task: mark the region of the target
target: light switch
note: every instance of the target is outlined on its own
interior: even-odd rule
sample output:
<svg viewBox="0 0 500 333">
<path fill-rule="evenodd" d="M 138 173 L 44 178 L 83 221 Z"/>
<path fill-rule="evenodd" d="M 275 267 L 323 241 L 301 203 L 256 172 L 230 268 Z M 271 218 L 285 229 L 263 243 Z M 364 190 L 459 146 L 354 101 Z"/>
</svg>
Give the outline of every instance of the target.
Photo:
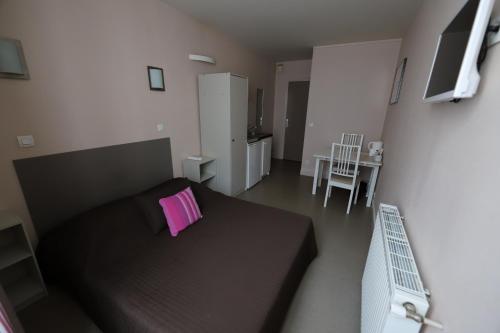
<svg viewBox="0 0 500 333">
<path fill-rule="evenodd" d="M 158 132 L 160 132 L 164 130 L 164 124 L 162 123 L 158 123 L 156 126 Z"/>
<path fill-rule="evenodd" d="M 35 145 L 33 136 L 31 135 L 26 135 L 24 136 L 17 136 L 19 147 L 25 148 L 28 147 L 32 147 Z"/>
</svg>

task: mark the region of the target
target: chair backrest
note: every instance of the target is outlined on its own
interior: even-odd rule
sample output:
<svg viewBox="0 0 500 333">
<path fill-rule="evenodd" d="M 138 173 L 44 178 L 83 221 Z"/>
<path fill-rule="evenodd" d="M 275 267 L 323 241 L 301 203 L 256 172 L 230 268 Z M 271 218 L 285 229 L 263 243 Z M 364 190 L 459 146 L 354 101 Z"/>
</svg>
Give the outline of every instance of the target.
<svg viewBox="0 0 500 333">
<path fill-rule="evenodd" d="M 333 143 L 332 146 L 330 160 L 330 174 L 334 174 L 347 177 L 356 178 L 358 170 L 360 157 L 361 147 L 357 145 L 349 145 L 345 144 Z M 335 167 L 332 166 L 335 164 Z"/>
<path fill-rule="evenodd" d="M 360 146 L 361 147 L 363 143 L 364 136 L 363 134 L 347 133 L 343 133 L 342 136 L 341 144 L 352 145 Z"/>
</svg>

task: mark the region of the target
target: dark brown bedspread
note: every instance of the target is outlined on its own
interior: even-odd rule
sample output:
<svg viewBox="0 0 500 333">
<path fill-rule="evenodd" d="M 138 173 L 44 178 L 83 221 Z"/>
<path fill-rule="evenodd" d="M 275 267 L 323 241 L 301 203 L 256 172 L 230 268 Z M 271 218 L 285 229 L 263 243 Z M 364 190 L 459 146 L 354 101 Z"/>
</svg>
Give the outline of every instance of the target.
<svg viewBox="0 0 500 333">
<path fill-rule="evenodd" d="M 204 218 L 174 238 L 165 230 L 155 236 L 143 220 L 143 215 L 130 197 L 93 210 L 67 223 L 44 238 L 38 248 L 38 255 L 44 274 L 49 281 L 65 285 L 79 299 L 86 310 L 105 332 L 278 332 L 290 303 L 304 273 L 316 254 L 315 236 L 310 218 L 292 213 L 228 197 L 193 184 L 194 191 L 202 207 Z"/>
</svg>

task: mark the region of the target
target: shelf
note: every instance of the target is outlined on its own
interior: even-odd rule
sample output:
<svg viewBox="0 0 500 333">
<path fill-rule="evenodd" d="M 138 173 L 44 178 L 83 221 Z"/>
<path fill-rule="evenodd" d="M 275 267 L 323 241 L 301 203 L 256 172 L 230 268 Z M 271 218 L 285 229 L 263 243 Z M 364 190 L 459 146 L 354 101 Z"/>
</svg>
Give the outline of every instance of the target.
<svg viewBox="0 0 500 333">
<path fill-rule="evenodd" d="M 8 297 L 15 308 L 19 309 L 28 304 L 36 299 L 40 298 L 45 294 L 45 290 L 41 282 L 35 277 L 30 276 L 26 276 L 16 282 L 4 287 Z"/>
<path fill-rule="evenodd" d="M 0 212 L 0 283 L 3 287 L 10 301 L 15 309 L 19 310 L 46 295 L 45 285 L 28 239 L 21 220 L 17 217 L 7 212 Z"/>
<path fill-rule="evenodd" d="M 215 161 L 215 159 L 211 157 L 205 156 L 201 156 L 202 159 L 200 160 L 195 160 L 187 158 L 186 161 L 189 161 L 189 163 L 194 163 L 200 165 L 212 162 L 213 161 Z"/>
<path fill-rule="evenodd" d="M 1 210 L 3 211 L 0 211 L 0 229 L 2 230 L 15 226 L 21 225 L 22 221 L 15 215 L 9 212 L 5 211 Z"/>
<path fill-rule="evenodd" d="M 204 156 L 202 160 L 200 161 L 191 160 L 187 159 L 183 160 L 183 176 L 194 182 L 203 183 L 208 186 L 209 186 L 215 182 L 207 182 L 216 177 L 217 173 L 217 167 L 216 160 L 211 157 Z"/>
<path fill-rule="evenodd" d="M 27 249 L 21 245 L 17 244 L 16 245 L 12 245 L 5 248 L 0 248 L 0 270 L 10 266 L 27 258 L 31 257 L 31 253 L 29 249 Z"/>
<path fill-rule="evenodd" d="M 200 178 L 200 182 L 204 182 L 216 176 L 216 173 L 214 172 L 204 172 L 201 176 Z"/>
</svg>

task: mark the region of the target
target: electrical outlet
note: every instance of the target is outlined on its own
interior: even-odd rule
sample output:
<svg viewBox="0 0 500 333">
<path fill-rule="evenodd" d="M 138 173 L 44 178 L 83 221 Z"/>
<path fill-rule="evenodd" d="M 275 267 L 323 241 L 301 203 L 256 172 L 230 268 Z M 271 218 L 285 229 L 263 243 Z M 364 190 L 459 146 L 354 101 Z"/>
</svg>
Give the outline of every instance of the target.
<svg viewBox="0 0 500 333">
<path fill-rule="evenodd" d="M 164 124 L 162 123 L 158 123 L 156 126 L 158 132 L 160 132 L 164 130 Z"/>
</svg>

